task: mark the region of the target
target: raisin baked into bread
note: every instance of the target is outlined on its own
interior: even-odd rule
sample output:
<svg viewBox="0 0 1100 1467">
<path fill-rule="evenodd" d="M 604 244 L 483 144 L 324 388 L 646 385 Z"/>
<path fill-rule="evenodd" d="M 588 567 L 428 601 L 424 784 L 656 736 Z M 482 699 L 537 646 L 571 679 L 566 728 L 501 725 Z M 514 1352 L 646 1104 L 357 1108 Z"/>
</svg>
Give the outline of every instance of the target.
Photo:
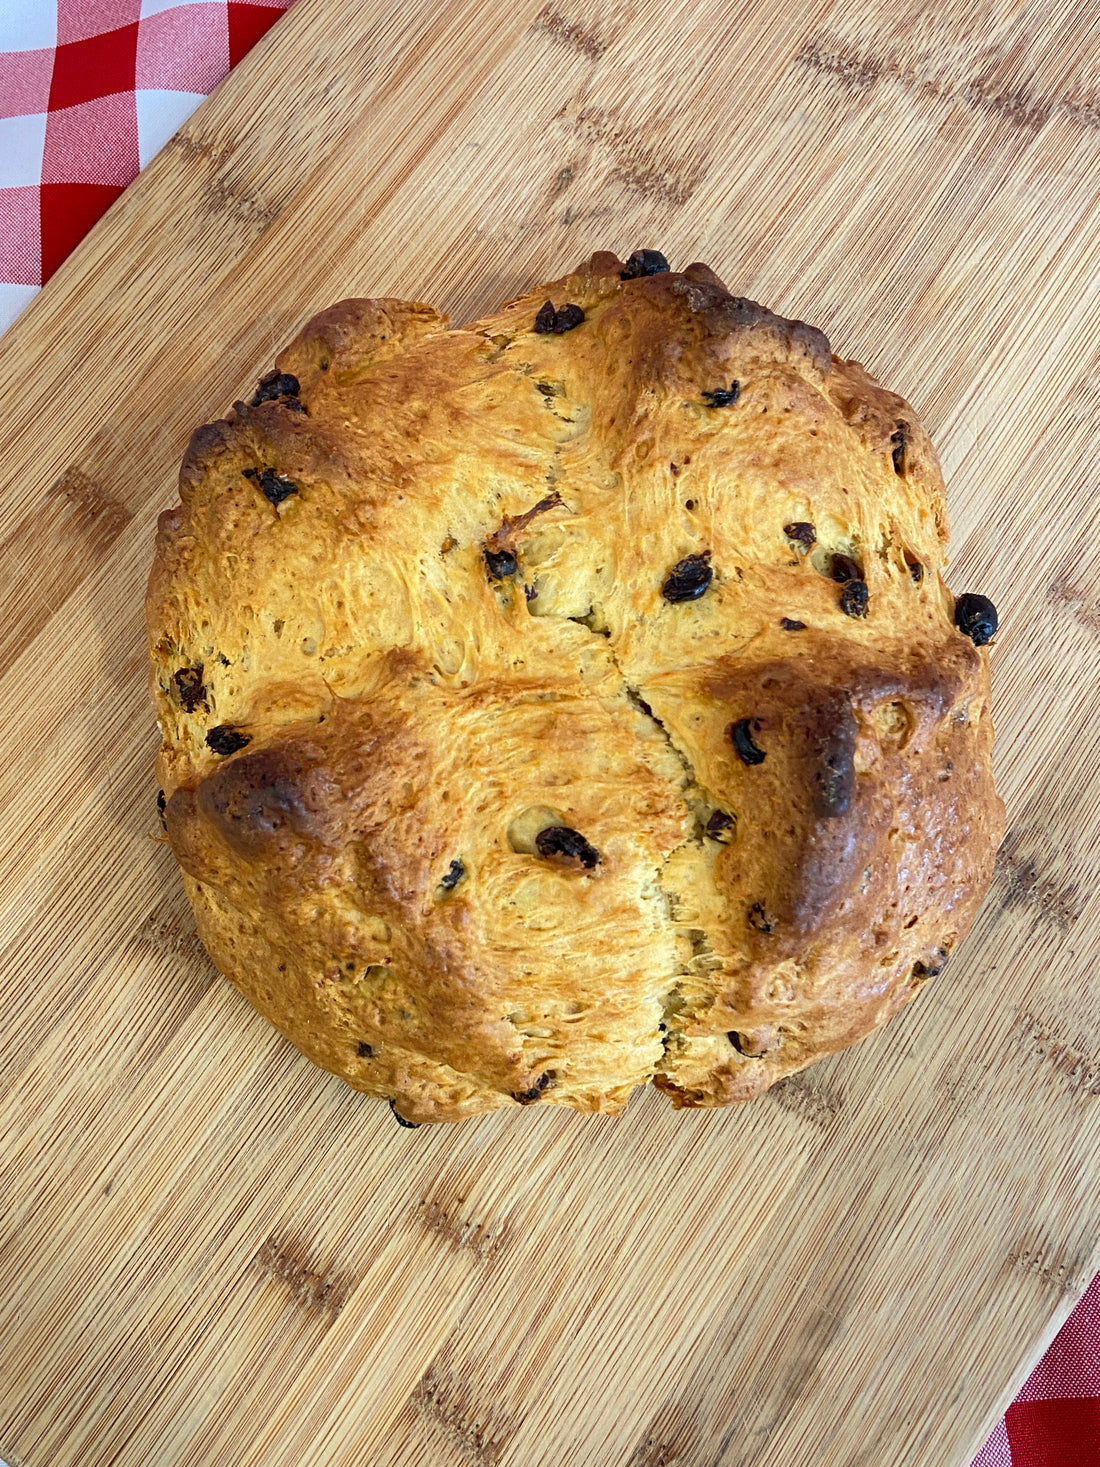
<svg viewBox="0 0 1100 1467">
<path fill-rule="evenodd" d="M 685 1107 L 739 1102 L 881 1025 L 935 975 L 973 921 L 1004 826 L 992 779 L 987 652 L 996 614 L 983 596 L 952 597 L 940 577 L 948 526 L 937 458 L 911 407 L 831 352 L 823 333 L 731 295 L 705 265 L 673 273 L 655 250 L 623 262 L 607 252 L 459 331 L 427 305 L 393 300 L 344 300 L 308 323 L 249 402 L 194 433 L 180 475 L 181 505 L 161 516 L 147 605 L 166 825 L 206 947 L 223 973 L 310 1058 L 417 1124 L 535 1102 L 613 1113 L 648 1079 Z"/>
</svg>

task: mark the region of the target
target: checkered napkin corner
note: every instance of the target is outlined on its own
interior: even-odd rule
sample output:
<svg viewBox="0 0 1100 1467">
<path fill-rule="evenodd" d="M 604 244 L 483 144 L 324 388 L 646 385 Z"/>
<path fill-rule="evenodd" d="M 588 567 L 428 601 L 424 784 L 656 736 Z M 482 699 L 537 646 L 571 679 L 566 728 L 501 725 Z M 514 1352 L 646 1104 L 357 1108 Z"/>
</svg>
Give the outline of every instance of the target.
<svg viewBox="0 0 1100 1467">
<path fill-rule="evenodd" d="M 120 193 L 214 87 L 290 5 L 291 0 L 25 0 L 0 0 L 0 333 L 8 325 Z"/>
<path fill-rule="evenodd" d="M 973 1467 L 1100 1467 L 1100 1274 L 1089 1287 L 973 1463 Z"/>
</svg>

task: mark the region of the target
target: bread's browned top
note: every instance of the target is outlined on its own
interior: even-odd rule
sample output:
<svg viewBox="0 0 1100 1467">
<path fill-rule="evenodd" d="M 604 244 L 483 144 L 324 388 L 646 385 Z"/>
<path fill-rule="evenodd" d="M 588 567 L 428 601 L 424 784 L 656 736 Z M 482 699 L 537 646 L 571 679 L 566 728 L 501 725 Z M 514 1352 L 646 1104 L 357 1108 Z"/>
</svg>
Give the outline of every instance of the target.
<svg viewBox="0 0 1100 1467">
<path fill-rule="evenodd" d="M 518 1100 L 614 1111 L 649 1077 L 684 1105 L 737 1101 L 868 1032 L 907 1001 L 971 925 L 1003 827 L 991 777 L 987 655 L 958 631 L 940 573 L 948 525 L 936 456 L 910 406 L 831 353 L 822 333 L 731 296 L 705 266 L 625 280 L 616 257 L 600 253 L 576 272 L 457 332 L 424 304 L 348 300 L 312 320 L 276 363 L 299 389 L 197 430 L 181 470 L 181 506 L 162 516 L 147 602 L 168 827 L 207 946 L 223 971 L 312 1058 L 416 1120 L 455 1119 Z M 533 330 L 544 300 L 582 307 L 584 322 L 560 334 Z"/>
</svg>

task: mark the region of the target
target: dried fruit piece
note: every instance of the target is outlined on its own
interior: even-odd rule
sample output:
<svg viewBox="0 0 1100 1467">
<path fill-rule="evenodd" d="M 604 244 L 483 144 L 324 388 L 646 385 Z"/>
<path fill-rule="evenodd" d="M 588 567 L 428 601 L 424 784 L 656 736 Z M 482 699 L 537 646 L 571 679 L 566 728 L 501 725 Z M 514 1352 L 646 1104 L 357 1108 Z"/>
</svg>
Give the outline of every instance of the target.
<svg viewBox="0 0 1100 1467">
<path fill-rule="evenodd" d="M 718 809 L 712 812 L 704 828 L 705 834 L 714 839 L 724 839 L 735 826 L 734 817 L 725 811 Z"/>
<path fill-rule="evenodd" d="M 690 555 L 680 560 L 670 571 L 662 589 L 662 596 L 670 602 L 677 603 L 698 599 L 708 588 L 713 578 L 713 571 L 710 565 L 710 551 Z"/>
<path fill-rule="evenodd" d="M 513 549 L 493 550 L 486 547 L 484 554 L 490 579 L 499 580 L 507 578 L 516 574 L 518 570 L 518 559 L 516 553 Z"/>
<path fill-rule="evenodd" d="M 660 251 L 645 249 L 634 251 L 627 261 L 624 270 L 619 274 L 622 281 L 668 272 L 670 268 L 668 260 Z"/>
<path fill-rule="evenodd" d="M 562 334 L 584 323 L 585 317 L 583 309 L 575 303 L 568 303 L 556 310 L 548 299 L 540 309 L 535 318 L 534 329 L 537 334 Z"/>
<path fill-rule="evenodd" d="M 583 323 L 585 319 L 585 314 L 582 308 L 574 303 L 567 303 L 557 311 L 553 328 L 555 334 L 561 334 L 573 329 Z"/>
<path fill-rule="evenodd" d="M 375 1050 L 372 1045 L 364 1041 L 359 1041 L 357 1048 L 358 1057 L 371 1057 L 375 1054 Z"/>
<path fill-rule="evenodd" d="M 294 482 L 278 475 L 270 467 L 259 470 L 252 468 L 242 470 L 243 476 L 258 480 L 262 491 L 267 499 L 275 506 L 289 497 L 300 492 L 300 487 Z"/>
<path fill-rule="evenodd" d="M 203 680 L 203 665 L 199 664 L 195 666 L 182 668 L 175 673 L 172 680 L 175 687 L 178 700 L 185 711 L 189 713 L 195 712 L 200 708 L 207 708 L 206 690 Z"/>
<path fill-rule="evenodd" d="M 702 397 L 707 406 L 714 408 L 721 408 L 734 405 L 738 400 L 741 394 L 740 382 L 733 380 L 730 385 L 729 389 L 718 389 L 711 391 L 704 391 Z"/>
<path fill-rule="evenodd" d="M 795 619 L 783 617 L 780 624 L 783 629 L 790 632 L 805 630 L 805 623 Z"/>
<path fill-rule="evenodd" d="M 752 738 L 752 732 L 760 727 L 759 721 L 751 718 L 744 718 L 730 726 L 729 734 L 734 747 L 742 762 L 748 765 L 758 765 L 766 759 L 766 752 L 755 745 Z"/>
<path fill-rule="evenodd" d="M 860 579 L 854 579 L 846 582 L 839 601 L 840 607 L 845 614 L 854 618 L 861 618 L 867 615 L 869 599 L 869 591 L 865 582 Z"/>
<path fill-rule="evenodd" d="M 750 906 L 747 918 L 749 925 L 759 932 L 767 934 L 773 932 L 773 923 L 767 914 L 763 903 L 755 902 Z"/>
<path fill-rule="evenodd" d="M 955 606 L 955 622 L 958 628 L 978 646 L 986 645 L 995 634 L 998 628 L 998 616 L 995 605 L 988 597 L 975 593 L 965 593 L 957 599 Z"/>
<path fill-rule="evenodd" d="M 527 1105 L 538 1101 L 546 1089 L 553 1085 L 554 1077 L 552 1072 L 547 1071 L 540 1076 L 533 1086 L 524 1091 L 513 1093 L 513 1097 L 520 1105 Z"/>
<path fill-rule="evenodd" d="M 562 507 L 564 503 L 556 490 L 535 503 L 533 507 L 519 515 L 504 515 L 501 527 L 486 537 L 484 554 L 491 579 L 502 579 L 515 575 L 518 570 L 518 560 L 514 547 L 515 538 L 524 531 L 533 518 L 553 508 Z M 529 595 L 527 599 L 534 599 Z"/>
<path fill-rule="evenodd" d="M 279 476 L 271 469 L 264 469 L 259 477 L 261 489 L 265 496 L 273 505 L 277 505 L 287 498 L 300 492 L 299 486 L 289 479 Z"/>
<path fill-rule="evenodd" d="M 859 562 L 852 558 L 840 553 L 834 553 L 831 559 L 830 570 L 832 578 L 838 582 L 846 582 L 862 580 L 863 572 Z"/>
<path fill-rule="evenodd" d="M 301 387 L 298 380 L 293 374 L 281 373 L 276 370 L 267 374 L 259 380 L 256 393 L 248 405 L 255 408 L 264 402 L 284 397 L 297 398 Z"/>
<path fill-rule="evenodd" d="M 228 756 L 247 746 L 251 741 L 251 736 L 229 725 L 220 725 L 207 732 L 206 741 L 209 748 L 218 755 Z"/>
<path fill-rule="evenodd" d="M 445 890 L 453 890 L 460 880 L 465 876 L 466 872 L 462 859 L 457 858 L 451 861 L 448 871 L 441 879 L 440 886 Z"/>
<path fill-rule="evenodd" d="M 539 832 L 535 840 L 537 851 L 542 857 L 558 857 L 577 861 L 586 869 L 593 869 L 602 859 L 599 852 L 576 830 L 563 826 L 551 826 Z"/>
<path fill-rule="evenodd" d="M 410 1129 L 415 1129 L 420 1127 L 421 1123 L 414 1122 L 409 1120 L 404 1117 L 397 1111 L 394 1099 L 390 1099 L 389 1103 L 392 1114 L 400 1126 Z"/>
<path fill-rule="evenodd" d="M 898 422 L 890 440 L 891 446 L 891 454 L 895 473 L 899 476 L 904 476 L 906 469 L 907 429 L 904 423 Z"/>
<path fill-rule="evenodd" d="M 790 539 L 800 544 L 808 551 L 816 542 L 816 531 L 814 525 L 808 522 L 791 522 L 783 526 L 783 533 Z"/>
</svg>

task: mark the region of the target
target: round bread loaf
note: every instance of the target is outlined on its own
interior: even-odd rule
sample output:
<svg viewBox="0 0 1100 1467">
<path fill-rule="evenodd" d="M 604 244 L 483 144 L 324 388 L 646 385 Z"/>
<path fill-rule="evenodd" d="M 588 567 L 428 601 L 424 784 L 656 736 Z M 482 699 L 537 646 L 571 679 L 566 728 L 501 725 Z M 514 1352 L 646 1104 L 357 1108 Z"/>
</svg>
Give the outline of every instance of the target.
<svg viewBox="0 0 1100 1467">
<path fill-rule="evenodd" d="M 621 260 L 607 252 L 459 331 L 428 305 L 391 300 L 346 300 L 309 321 L 249 402 L 194 433 L 180 473 L 181 505 L 161 516 L 147 604 L 166 827 L 207 949 L 222 972 L 313 1061 L 391 1105 L 405 1123 L 459 1119 L 506 1105 L 561 1104 L 614 1113 L 649 1079 L 682 1107 L 738 1102 L 875 1029 L 912 998 L 967 931 L 990 878 L 1004 813 L 993 788 L 987 652 L 997 617 L 985 597 L 954 598 L 941 579 L 947 524 L 942 474 L 913 408 L 832 352 L 823 333 L 732 295 L 703 264 L 672 273 L 656 251 Z"/>
</svg>

